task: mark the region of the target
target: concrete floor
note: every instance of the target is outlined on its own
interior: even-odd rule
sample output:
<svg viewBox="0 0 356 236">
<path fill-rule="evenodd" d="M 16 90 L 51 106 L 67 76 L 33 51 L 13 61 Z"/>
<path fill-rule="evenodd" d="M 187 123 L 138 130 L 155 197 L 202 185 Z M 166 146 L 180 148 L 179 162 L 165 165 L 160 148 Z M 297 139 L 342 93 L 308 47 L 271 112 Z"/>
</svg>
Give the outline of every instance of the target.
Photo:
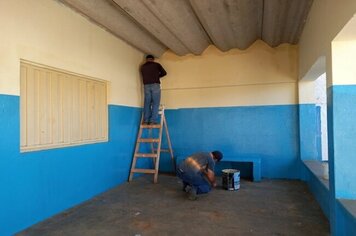
<svg viewBox="0 0 356 236">
<path fill-rule="evenodd" d="M 247 181 L 242 181 L 240 191 L 229 191 L 221 189 L 221 179 L 219 179 L 220 187 L 216 188 L 208 195 L 202 197 L 195 201 L 188 200 L 185 193 L 181 190 L 181 186 L 176 177 L 165 175 L 159 175 L 158 184 L 152 184 L 152 176 L 147 175 L 136 179 L 130 183 L 126 183 L 103 194 L 85 203 L 64 212 L 19 233 L 18 235 L 126 235 L 144 236 L 149 235 L 261 235 L 265 236 L 274 235 L 329 235 L 329 224 L 318 205 L 307 188 L 305 183 L 298 181 L 276 180 L 264 180 L 258 183 Z"/>
</svg>

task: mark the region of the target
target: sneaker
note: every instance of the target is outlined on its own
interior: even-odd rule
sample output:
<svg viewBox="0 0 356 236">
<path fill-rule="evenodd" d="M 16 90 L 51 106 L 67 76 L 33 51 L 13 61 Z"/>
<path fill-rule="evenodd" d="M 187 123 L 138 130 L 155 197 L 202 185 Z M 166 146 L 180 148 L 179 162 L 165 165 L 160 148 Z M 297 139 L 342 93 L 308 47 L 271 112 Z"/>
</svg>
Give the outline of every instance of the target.
<svg viewBox="0 0 356 236">
<path fill-rule="evenodd" d="M 189 189 L 189 194 L 188 199 L 191 200 L 196 200 L 197 198 L 197 190 L 195 188 L 191 187 L 190 191 Z"/>
<path fill-rule="evenodd" d="M 149 125 L 151 123 L 144 121 L 143 120 L 142 125 Z"/>
<path fill-rule="evenodd" d="M 149 125 L 158 125 L 160 123 L 154 122 L 149 122 Z"/>
</svg>

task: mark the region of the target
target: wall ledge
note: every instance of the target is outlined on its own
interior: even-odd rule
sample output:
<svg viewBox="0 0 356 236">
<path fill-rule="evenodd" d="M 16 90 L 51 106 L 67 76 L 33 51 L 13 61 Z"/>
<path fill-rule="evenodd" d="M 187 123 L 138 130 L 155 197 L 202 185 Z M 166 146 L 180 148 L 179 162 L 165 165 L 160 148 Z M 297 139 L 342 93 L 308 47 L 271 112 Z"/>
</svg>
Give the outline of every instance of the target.
<svg viewBox="0 0 356 236">
<path fill-rule="evenodd" d="M 336 200 L 340 202 L 340 203 L 347 211 L 348 212 L 352 215 L 354 219 L 356 222 L 356 198 L 355 200 L 345 199 L 338 199 Z"/>
<path fill-rule="evenodd" d="M 313 173 L 324 187 L 328 190 L 329 190 L 329 185 L 328 172 L 329 171 L 325 172 L 325 169 L 328 170 L 328 163 L 326 162 L 317 161 L 313 160 L 304 160 L 303 162 L 308 169 Z"/>
</svg>

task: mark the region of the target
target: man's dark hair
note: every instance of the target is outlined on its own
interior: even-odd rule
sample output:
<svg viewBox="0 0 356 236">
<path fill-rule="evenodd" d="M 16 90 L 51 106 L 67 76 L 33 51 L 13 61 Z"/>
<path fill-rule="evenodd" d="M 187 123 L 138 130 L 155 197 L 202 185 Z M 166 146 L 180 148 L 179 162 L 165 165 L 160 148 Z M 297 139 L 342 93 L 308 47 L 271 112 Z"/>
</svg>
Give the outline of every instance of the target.
<svg viewBox="0 0 356 236">
<path fill-rule="evenodd" d="M 223 158 L 223 154 L 219 151 L 215 150 L 217 151 L 213 151 L 212 153 L 214 157 L 217 161 L 219 161 Z"/>
<path fill-rule="evenodd" d="M 146 59 L 154 59 L 154 56 L 150 54 L 149 53 L 146 57 Z"/>
</svg>

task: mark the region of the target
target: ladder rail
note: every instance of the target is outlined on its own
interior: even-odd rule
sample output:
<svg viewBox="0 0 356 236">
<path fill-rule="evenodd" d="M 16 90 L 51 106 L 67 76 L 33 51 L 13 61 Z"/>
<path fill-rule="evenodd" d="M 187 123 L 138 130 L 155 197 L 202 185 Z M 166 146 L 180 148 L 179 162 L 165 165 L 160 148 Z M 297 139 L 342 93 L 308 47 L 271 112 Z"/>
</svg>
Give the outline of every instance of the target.
<svg viewBox="0 0 356 236">
<path fill-rule="evenodd" d="M 136 142 L 134 155 L 138 153 L 140 145 L 140 141 L 139 143 L 138 141 L 142 134 L 142 129 L 140 126 L 137 136 Z M 132 170 L 135 168 L 136 164 L 136 162 L 137 158 L 134 156 L 131 164 L 131 168 L 129 177 L 129 181 L 133 181 L 132 180 L 134 173 Z M 142 124 L 143 119 L 143 115 L 141 118 L 140 124 Z"/>
<path fill-rule="evenodd" d="M 137 136 L 135 149 L 131 166 L 129 178 L 129 182 L 132 181 L 133 177 L 135 173 L 154 174 L 154 178 L 153 182 L 157 184 L 159 169 L 159 164 L 160 156 L 161 152 L 169 152 L 171 157 L 174 170 L 175 170 L 175 165 L 173 151 L 170 138 L 164 112 L 164 108 L 162 105 L 159 112 L 160 116 L 161 114 L 160 124 L 148 125 L 142 124 L 143 120 L 143 114 L 141 117 L 140 127 Z M 136 168 L 137 158 L 152 158 L 154 167 L 154 169 L 146 169 Z M 140 153 L 140 143 L 149 143 L 151 151 L 147 153 Z M 168 149 L 161 149 L 162 145 L 163 133 L 163 129 L 165 129 L 165 133 L 167 138 L 168 145 Z M 142 137 L 144 129 L 148 129 L 148 138 L 144 138 Z M 158 129 L 158 138 L 153 138 L 153 129 Z"/>
<path fill-rule="evenodd" d="M 151 153 L 154 154 L 155 154 L 154 143 L 152 143 L 154 142 L 150 143 Z M 152 128 L 149 128 L 149 137 L 153 137 L 153 133 L 152 135 L 153 131 Z M 158 159 L 154 158 L 152 160 L 154 167 L 155 165 L 157 160 Z"/>
<path fill-rule="evenodd" d="M 165 122 L 163 122 L 167 139 L 168 146 L 168 150 L 170 154 L 173 166 L 174 172 L 176 169 L 176 164 L 174 160 L 174 156 L 172 147 L 170 138 L 169 134 L 168 127 L 165 117 L 163 117 L 164 121 Z"/>
<path fill-rule="evenodd" d="M 159 138 L 160 142 L 158 142 L 157 149 L 157 156 L 155 166 L 156 173 L 154 175 L 154 183 L 157 183 L 159 168 L 160 152 L 162 140 L 163 127 L 164 119 L 164 109 L 162 109 L 161 119 L 160 123 L 161 127 L 159 131 L 159 135 L 158 140 Z"/>
</svg>

